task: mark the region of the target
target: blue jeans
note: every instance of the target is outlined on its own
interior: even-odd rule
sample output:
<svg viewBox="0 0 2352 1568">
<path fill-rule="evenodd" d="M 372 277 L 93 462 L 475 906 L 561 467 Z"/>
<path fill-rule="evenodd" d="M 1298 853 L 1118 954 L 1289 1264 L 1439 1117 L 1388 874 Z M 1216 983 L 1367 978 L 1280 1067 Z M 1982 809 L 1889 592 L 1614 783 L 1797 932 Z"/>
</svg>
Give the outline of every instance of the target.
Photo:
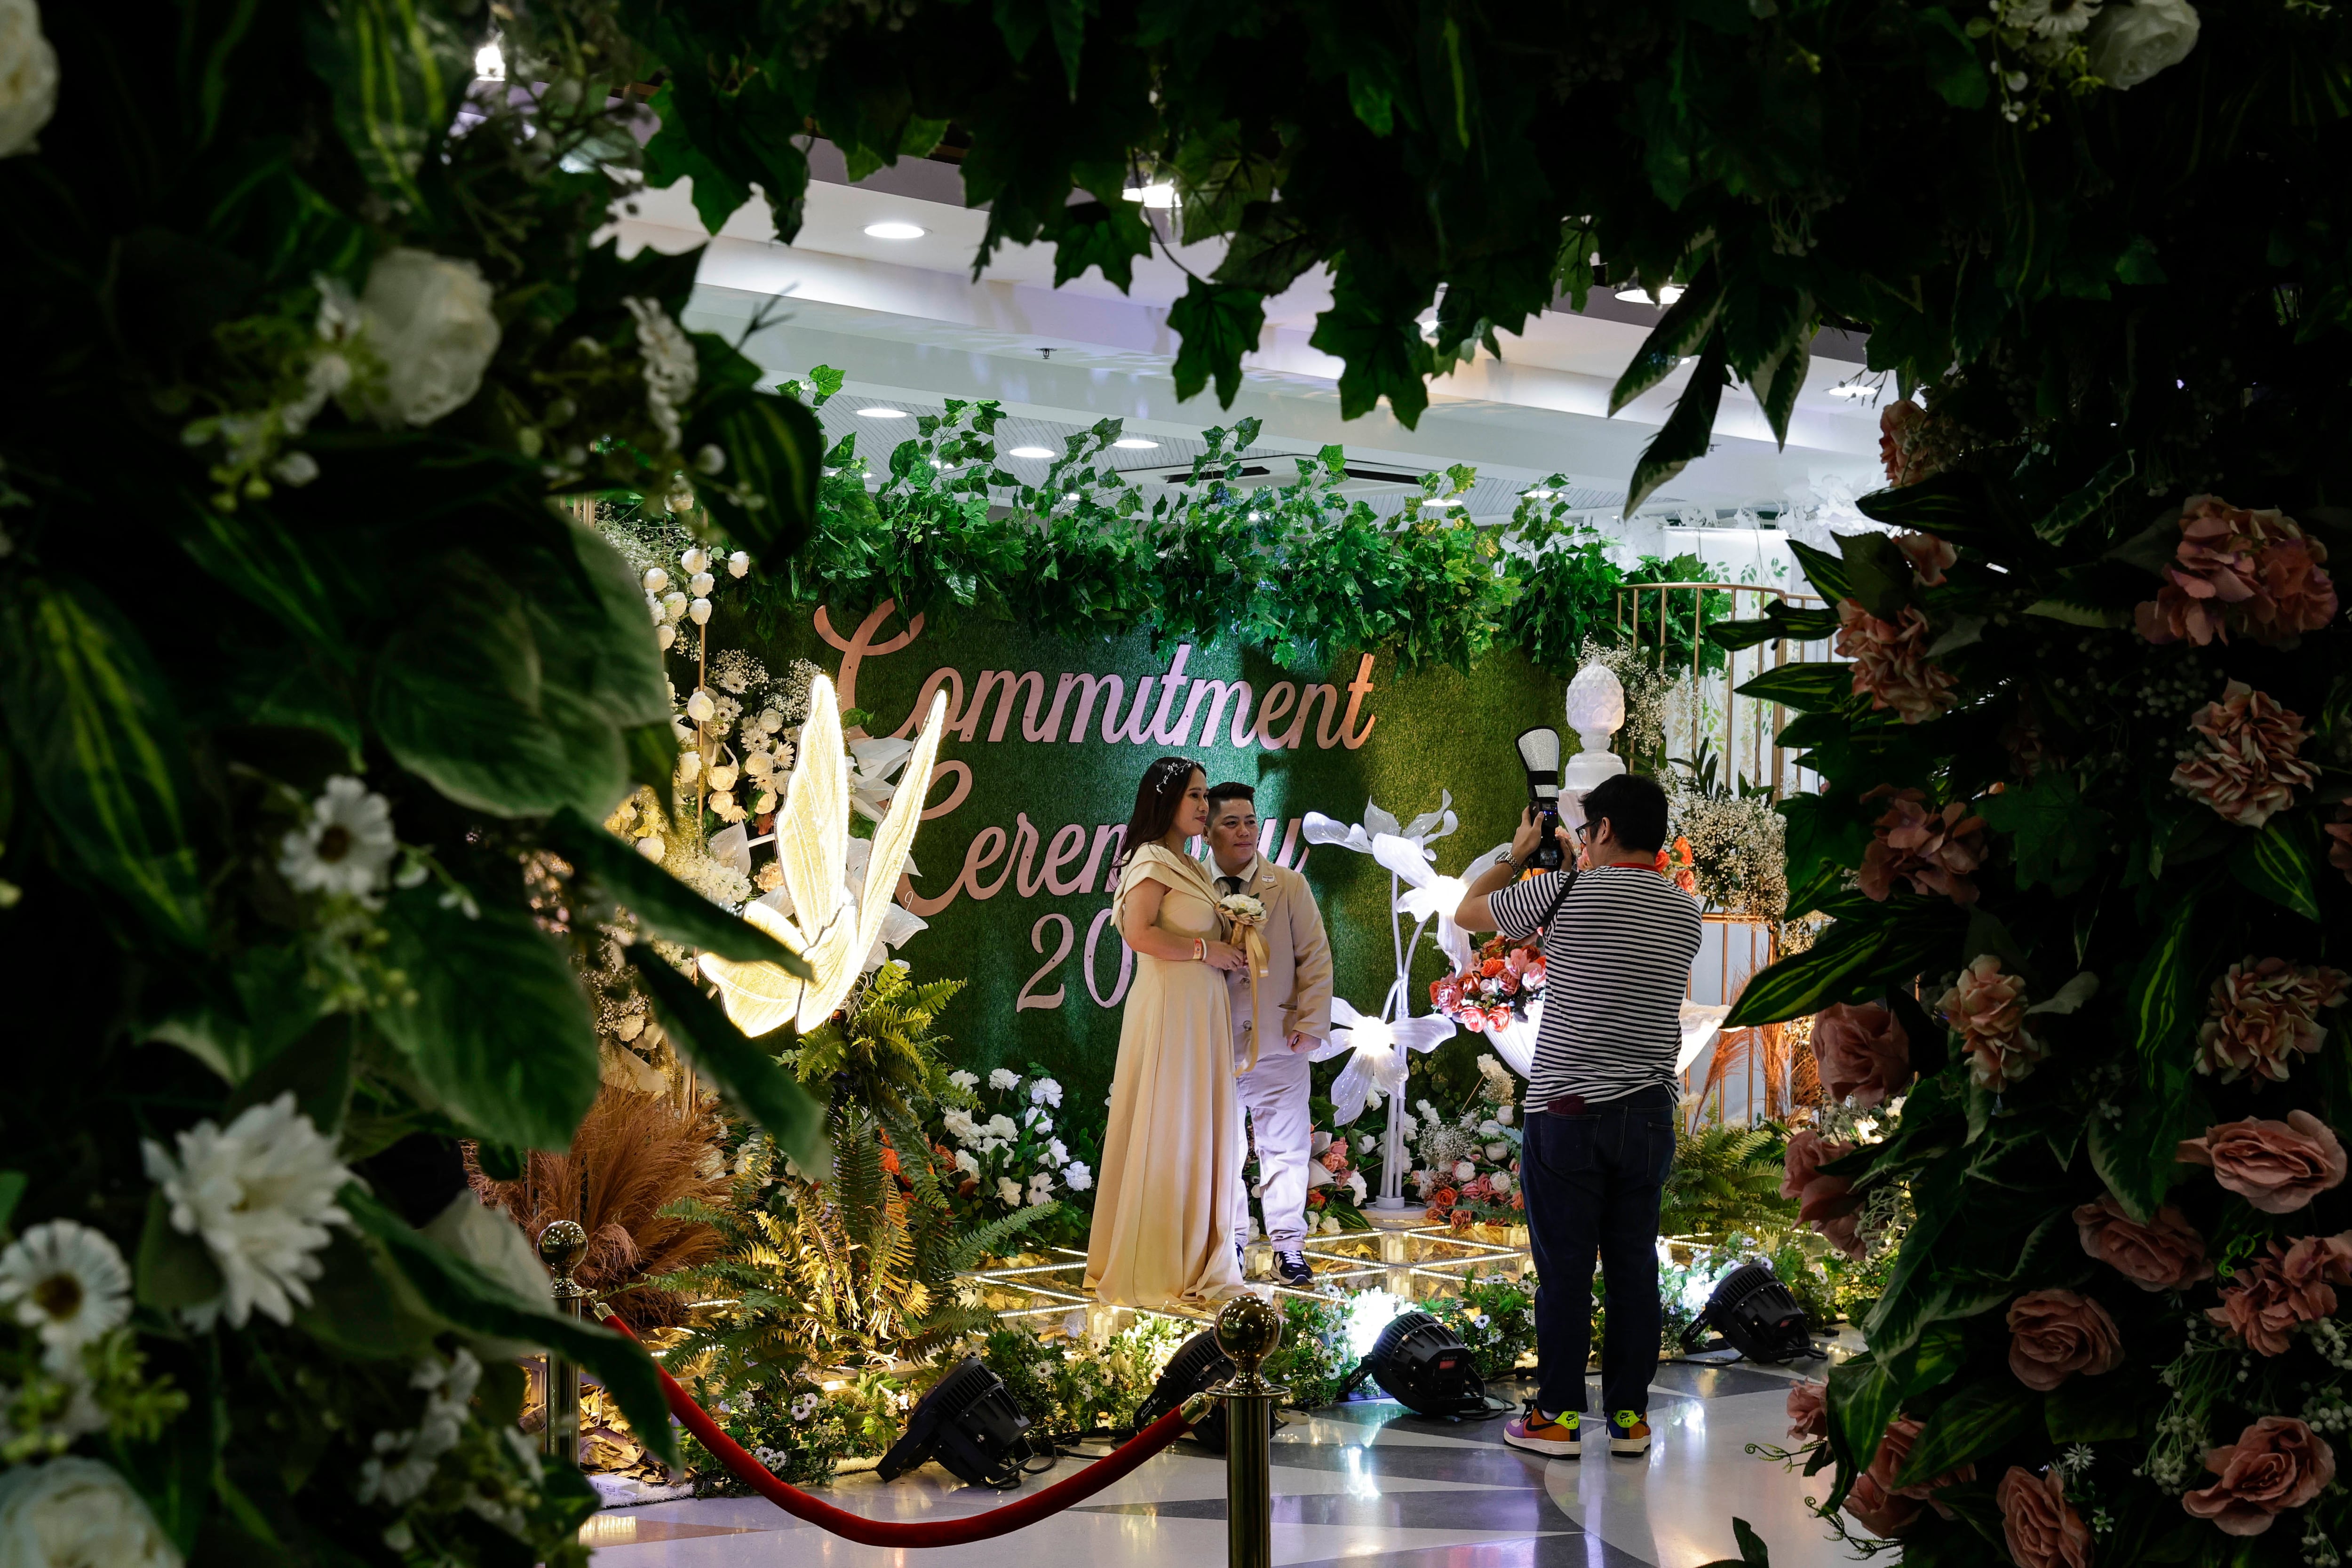
<svg viewBox="0 0 2352 1568">
<path fill-rule="evenodd" d="M 1597 1258 L 1604 1278 L 1606 1317 L 1601 1361 L 1603 1412 L 1646 1412 L 1649 1387 L 1659 1361 L 1662 1323 L 1656 1251 L 1661 1194 L 1674 1158 L 1675 1114 L 1672 1089 L 1659 1086 L 1617 1100 L 1591 1104 L 1582 1116 L 1558 1115 L 1530 1104 L 1520 1170 L 1538 1287 L 1535 1305 L 1539 1374 L 1538 1407 L 1549 1415 L 1581 1412 L 1585 1405 L 1592 1276 Z"/>
</svg>

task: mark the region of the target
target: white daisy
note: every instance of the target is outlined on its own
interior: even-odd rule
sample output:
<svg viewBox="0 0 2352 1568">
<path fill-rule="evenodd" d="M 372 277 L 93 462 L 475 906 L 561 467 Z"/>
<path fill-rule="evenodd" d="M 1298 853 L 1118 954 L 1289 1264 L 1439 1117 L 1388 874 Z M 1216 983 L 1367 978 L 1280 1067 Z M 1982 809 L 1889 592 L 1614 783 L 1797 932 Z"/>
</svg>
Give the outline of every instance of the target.
<svg viewBox="0 0 2352 1568">
<path fill-rule="evenodd" d="M 367 898 L 380 887 L 398 847 L 391 824 L 389 802 L 354 778 L 340 775 L 329 778 L 324 792 L 313 804 L 309 820 L 287 834 L 281 842 L 278 868 L 296 889 Z"/>
<path fill-rule="evenodd" d="M 2012 0 L 2006 18 L 2011 26 L 2024 27 L 2045 38 L 2070 38 L 2085 31 L 2101 10 L 2099 0 Z"/>
<path fill-rule="evenodd" d="M 47 1565 L 105 1564 L 109 1568 L 180 1568 L 183 1557 L 136 1492 L 108 1464 L 68 1455 L 41 1464 L 21 1464 L 0 1476 L 0 1548 L 8 1563 Z"/>
<path fill-rule="evenodd" d="M 46 1348 L 44 1362 L 52 1372 L 68 1376 L 79 1371 L 80 1350 L 126 1321 L 131 1310 L 131 1275 L 116 1246 L 101 1232 L 67 1218 L 32 1226 L 0 1257 L 0 1302 L 13 1303 L 18 1322 L 37 1329 Z"/>
<path fill-rule="evenodd" d="M 803 1392 L 791 1403 L 791 1415 L 795 1422 L 806 1422 L 815 1415 L 821 1404 L 820 1396 L 813 1392 Z"/>
<path fill-rule="evenodd" d="M 1029 1206 L 1040 1206 L 1052 1201 L 1053 1178 L 1049 1173 L 1042 1172 L 1031 1175 L 1028 1182 L 1026 1200 Z"/>
<path fill-rule="evenodd" d="M 232 1327 L 243 1327 L 255 1310 L 281 1323 L 289 1322 L 296 1305 L 310 1302 L 307 1282 L 323 1268 L 317 1255 L 331 1240 L 327 1225 L 349 1221 L 333 1200 L 351 1174 L 335 1157 L 334 1145 L 299 1111 L 290 1092 L 241 1112 L 225 1131 L 209 1119 L 177 1135 L 178 1158 L 152 1141 L 143 1142 L 145 1171 L 165 1192 L 174 1228 L 203 1238 L 224 1279 L 223 1296 L 184 1310 L 191 1323 L 205 1331 L 224 1313 Z"/>
</svg>

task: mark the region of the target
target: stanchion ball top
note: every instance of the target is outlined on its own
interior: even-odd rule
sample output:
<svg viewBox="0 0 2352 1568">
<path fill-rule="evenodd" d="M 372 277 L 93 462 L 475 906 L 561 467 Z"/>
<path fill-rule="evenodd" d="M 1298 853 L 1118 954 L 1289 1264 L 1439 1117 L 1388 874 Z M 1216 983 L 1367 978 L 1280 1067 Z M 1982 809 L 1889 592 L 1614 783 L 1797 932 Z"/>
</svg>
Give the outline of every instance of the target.
<svg viewBox="0 0 2352 1568">
<path fill-rule="evenodd" d="M 559 1276 L 569 1276 L 584 1259 L 588 1247 L 588 1237 L 583 1226 L 570 1220 L 557 1220 L 547 1226 L 538 1239 L 537 1249 L 541 1261 Z"/>
<path fill-rule="evenodd" d="M 1242 1296 L 1231 1300 L 1221 1310 L 1213 1329 L 1219 1347 L 1239 1366 L 1252 1373 L 1280 1346 L 1284 1322 L 1280 1311 L 1271 1303 L 1256 1296 Z"/>
</svg>

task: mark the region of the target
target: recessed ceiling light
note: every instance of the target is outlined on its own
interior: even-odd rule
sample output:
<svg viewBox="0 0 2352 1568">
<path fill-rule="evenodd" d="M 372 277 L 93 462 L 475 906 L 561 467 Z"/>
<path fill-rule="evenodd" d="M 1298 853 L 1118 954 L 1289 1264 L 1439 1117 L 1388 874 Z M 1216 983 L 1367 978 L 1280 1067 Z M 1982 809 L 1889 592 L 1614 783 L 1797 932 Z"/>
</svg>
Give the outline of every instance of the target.
<svg viewBox="0 0 2352 1568">
<path fill-rule="evenodd" d="M 1670 306 L 1681 298 L 1685 290 L 1685 286 L 1670 282 L 1659 287 L 1654 300 L 1648 289 L 1636 279 L 1621 285 L 1614 290 L 1614 297 L 1622 302 Z"/>
<path fill-rule="evenodd" d="M 1874 397 L 1879 389 L 1873 385 L 1859 382 L 1844 382 L 1828 388 L 1828 395 L 1850 399 Z"/>
<path fill-rule="evenodd" d="M 1430 507 L 1440 508 L 1450 508 L 1463 504 L 1457 498 L 1429 498 L 1423 500 L 1421 504 Z"/>
<path fill-rule="evenodd" d="M 908 416 L 906 411 L 886 406 L 876 405 L 859 408 L 856 412 L 860 416 L 881 419 L 896 419 Z"/>
<path fill-rule="evenodd" d="M 1161 181 L 1148 184 L 1139 187 L 1130 187 L 1121 192 L 1125 200 L 1140 204 L 1149 208 L 1158 210 L 1171 209 L 1177 205 L 1176 192 L 1171 183 Z"/>
<path fill-rule="evenodd" d="M 1113 444 L 1116 448 L 1132 450 L 1157 449 L 1160 444 L 1152 439 L 1137 437 L 1126 437 L 1115 440 Z"/>
<path fill-rule="evenodd" d="M 475 56 L 475 69 L 478 79 L 503 80 L 506 74 L 506 66 L 499 43 L 495 38 L 478 48 Z"/>
<path fill-rule="evenodd" d="M 1554 493 L 1551 489 L 1543 488 L 1532 488 L 1523 493 L 1528 499 L 1541 500 L 1550 499 Z"/>
<path fill-rule="evenodd" d="M 884 240 L 907 241 L 922 237 L 928 231 L 919 225 L 901 220 L 885 220 L 867 225 L 863 231 L 867 237 Z"/>
<path fill-rule="evenodd" d="M 1010 448 L 1008 455 L 1015 458 L 1034 460 L 1050 460 L 1055 455 L 1049 448 L 1034 446 L 1024 446 Z"/>
</svg>

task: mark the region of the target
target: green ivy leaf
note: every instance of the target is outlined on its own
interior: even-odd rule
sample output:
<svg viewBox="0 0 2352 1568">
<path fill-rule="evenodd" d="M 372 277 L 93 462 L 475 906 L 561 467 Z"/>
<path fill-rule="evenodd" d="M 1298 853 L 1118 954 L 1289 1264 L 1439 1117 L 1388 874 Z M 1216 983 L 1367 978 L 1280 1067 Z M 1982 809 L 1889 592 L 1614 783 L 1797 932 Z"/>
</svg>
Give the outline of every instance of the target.
<svg viewBox="0 0 2352 1568">
<path fill-rule="evenodd" d="M 2325 863 L 2309 830 L 2310 819 L 2304 814 L 2280 813 L 2224 861 L 2242 886 L 2317 923 L 2322 918 L 2315 880 Z"/>
<path fill-rule="evenodd" d="M 741 1035 L 715 1001 L 643 943 L 630 948 L 629 956 L 649 991 L 673 1042 L 767 1131 L 778 1148 L 806 1171 L 831 1169 L 831 1152 L 824 1128 L 824 1108 L 777 1066 L 769 1050 Z"/>
<path fill-rule="evenodd" d="M 1170 310 L 1169 326 L 1180 337 L 1180 350 L 1172 371 L 1179 401 L 1193 397 L 1213 376 L 1220 405 L 1229 407 L 1239 387 L 1242 357 L 1257 347 L 1264 324 L 1263 295 L 1252 289 L 1194 278 Z"/>
<path fill-rule="evenodd" d="M 446 1110 L 481 1138 L 551 1151 L 562 1151 L 594 1098 L 599 1081 L 599 1047 L 588 1003 L 562 948 L 522 910 L 484 902 L 476 917 L 444 904 L 441 891 L 428 884 L 394 894 L 384 911 L 385 959 L 404 976 L 409 994 L 373 1015 L 382 1033 L 415 1063 L 421 1079 Z"/>
<path fill-rule="evenodd" d="M 362 1231 L 383 1244 L 390 1258 L 432 1311 L 462 1330 L 487 1336 L 549 1347 L 587 1369 L 615 1397 L 638 1440 L 665 1463 L 677 1464 L 677 1456 L 665 1396 L 651 1359 L 634 1340 L 553 1311 L 548 1303 L 529 1301 L 414 1228 L 372 1194 L 353 1184 L 343 1188 L 337 1201 Z"/>
<path fill-rule="evenodd" d="M 707 401 L 688 423 L 684 446 L 692 450 L 714 444 L 726 461 L 717 481 L 698 485 L 697 494 L 734 540 L 745 546 L 764 566 L 776 567 L 799 550 L 814 526 L 825 442 L 814 416 L 796 399 L 778 395 L 735 388 Z"/>
<path fill-rule="evenodd" d="M 1895 1479 L 1896 1486 L 1917 1486 L 1994 1453 L 2021 1437 L 2032 1427 L 2042 1402 L 2032 1392 L 1986 1382 L 1966 1385 L 1929 1415 Z"/>
<path fill-rule="evenodd" d="M 207 940 L 207 921 L 196 856 L 184 819 L 187 763 L 173 702 L 142 641 L 103 595 L 80 578 L 20 577 L 0 603 L 0 713 L 50 826 L 80 871 L 128 901 L 154 931 L 175 943 L 200 949 Z"/>
<path fill-rule="evenodd" d="M 1726 379 L 1724 344 L 1720 334 L 1710 335 L 1695 365 L 1690 379 L 1667 418 L 1643 451 L 1630 479 L 1625 510 L 1630 513 L 1692 461 L 1706 455 L 1710 447 L 1715 419 Z M 1612 414 L 1618 405 L 1618 394 L 1612 393 Z"/>
<path fill-rule="evenodd" d="M 569 806 L 553 817 L 549 828 L 550 842 L 577 867 L 604 883 L 611 895 L 656 934 L 735 961 L 772 963 L 803 979 L 814 976 L 805 958 L 756 926 L 718 905 Z"/>
</svg>

